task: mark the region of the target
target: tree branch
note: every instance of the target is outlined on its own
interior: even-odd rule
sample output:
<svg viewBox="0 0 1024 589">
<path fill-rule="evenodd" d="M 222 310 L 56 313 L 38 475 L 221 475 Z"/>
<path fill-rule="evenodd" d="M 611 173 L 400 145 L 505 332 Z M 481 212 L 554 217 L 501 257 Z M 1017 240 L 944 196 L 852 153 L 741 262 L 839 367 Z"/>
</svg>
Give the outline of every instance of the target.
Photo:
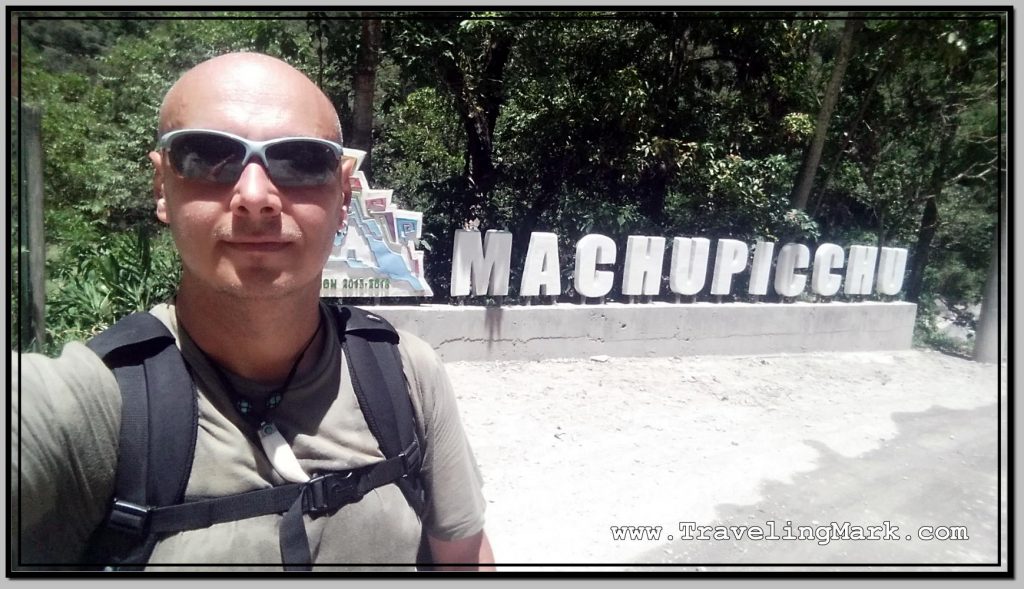
<svg viewBox="0 0 1024 589">
<path fill-rule="evenodd" d="M 980 165 L 987 168 L 983 171 L 976 174 L 970 174 L 971 171 L 979 166 L 973 165 L 967 170 L 947 180 L 943 185 L 951 185 L 959 182 L 963 180 L 978 180 L 982 179 L 987 175 L 996 169 L 996 165 L 998 161 L 998 156 L 990 161 Z"/>
</svg>

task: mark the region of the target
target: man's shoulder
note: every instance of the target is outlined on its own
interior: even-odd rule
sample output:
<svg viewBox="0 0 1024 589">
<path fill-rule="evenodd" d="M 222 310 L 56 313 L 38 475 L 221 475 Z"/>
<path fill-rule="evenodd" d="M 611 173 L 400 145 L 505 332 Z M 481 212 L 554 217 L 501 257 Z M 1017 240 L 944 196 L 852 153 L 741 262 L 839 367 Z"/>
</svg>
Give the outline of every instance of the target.
<svg viewBox="0 0 1024 589">
<path fill-rule="evenodd" d="M 410 354 L 426 357 L 428 359 L 440 359 L 432 346 L 419 336 L 413 333 L 400 328 L 396 328 L 399 338 L 399 346 Z"/>
<path fill-rule="evenodd" d="M 175 337 L 179 337 L 174 304 L 170 302 L 165 302 L 154 306 L 148 312 L 162 322 Z"/>
<path fill-rule="evenodd" d="M 55 439 L 83 439 L 91 435 L 88 430 L 98 428 L 100 423 L 113 424 L 120 418 L 120 389 L 113 373 L 95 353 L 81 342 L 70 342 L 63 347 L 60 356 L 53 358 L 38 354 L 22 354 L 15 365 L 12 385 L 17 392 L 12 407 L 19 415 L 26 430 L 38 424 L 44 430 L 52 430 Z"/>
<path fill-rule="evenodd" d="M 69 393 L 86 399 L 97 396 L 97 391 L 109 392 L 100 396 L 119 400 L 119 388 L 114 374 L 101 357 L 83 341 L 73 341 L 65 344 L 57 357 L 49 357 L 38 353 L 12 354 L 16 377 L 21 386 L 34 390 L 62 391 L 65 395 Z M 149 311 L 166 325 L 177 336 L 172 305 L 162 304 Z"/>
<path fill-rule="evenodd" d="M 22 353 L 14 364 L 15 371 L 19 373 L 21 382 L 29 381 L 50 382 L 57 380 L 66 382 L 69 386 L 89 388 L 100 386 L 116 385 L 113 374 L 100 357 L 83 342 L 73 341 L 65 344 L 56 358 L 37 353 Z"/>
<path fill-rule="evenodd" d="M 396 329 L 399 336 L 399 348 L 402 360 L 407 369 L 419 374 L 443 372 L 443 362 L 433 346 L 416 334 L 400 329 Z"/>
</svg>

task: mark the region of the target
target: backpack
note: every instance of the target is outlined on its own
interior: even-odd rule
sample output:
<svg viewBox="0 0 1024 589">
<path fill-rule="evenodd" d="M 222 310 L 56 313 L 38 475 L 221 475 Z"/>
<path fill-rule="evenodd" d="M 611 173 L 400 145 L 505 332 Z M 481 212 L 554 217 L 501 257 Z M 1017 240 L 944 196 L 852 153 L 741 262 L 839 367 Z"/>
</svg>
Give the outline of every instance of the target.
<svg viewBox="0 0 1024 589">
<path fill-rule="evenodd" d="M 280 525 L 279 542 L 285 570 L 311 570 L 311 558 L 302 515 L 317 517 L 357 501 L 374 488 L 395 482 L 418 516 L 422 516 L 426 500 L 420 476 L 421 456 L 412 407 L 398 349 L 398 333 L 381 317 L 356 307 L 328 305 L 347 359 L 353 387 L 366 422 L 386 460 L 354 470 L 318 474 L 306 483 L 293 483 L 222 497 L 183 502 L 194 455 L 198 424 L 198 391 L 172 334 L 160 320 L 146 311 L 127 316 L 86 343 L 114 373 L 122 395 L 122 411 L 114 498 L 103 525 L 93 534 L 86 557 L 89 562 L 117 569 L 140 570 L 146 564 L 157 542 L 172 533 L 273 513 L 285 513 Z M 419 560 L 424 560 L 426 541 L 421 541 Z"/>
</svg>

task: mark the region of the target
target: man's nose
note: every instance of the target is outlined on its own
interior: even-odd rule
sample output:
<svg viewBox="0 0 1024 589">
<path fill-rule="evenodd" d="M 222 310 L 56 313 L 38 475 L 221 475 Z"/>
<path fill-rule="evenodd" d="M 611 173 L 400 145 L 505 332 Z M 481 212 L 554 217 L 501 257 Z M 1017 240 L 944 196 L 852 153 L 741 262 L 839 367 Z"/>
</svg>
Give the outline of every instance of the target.
<svg viewBox="0 0 1024 589">
<path fill-rule="evenodd" d="M 270 179 L 268 172 L 259 161 L 252 160 L 244 168 L 235 185 L 231 206 L 233 211 L 237 214 L 249 216 L 273 216 L 279 214 L 281 209 L 281 199 L 277 188 Z"/>
</svg>

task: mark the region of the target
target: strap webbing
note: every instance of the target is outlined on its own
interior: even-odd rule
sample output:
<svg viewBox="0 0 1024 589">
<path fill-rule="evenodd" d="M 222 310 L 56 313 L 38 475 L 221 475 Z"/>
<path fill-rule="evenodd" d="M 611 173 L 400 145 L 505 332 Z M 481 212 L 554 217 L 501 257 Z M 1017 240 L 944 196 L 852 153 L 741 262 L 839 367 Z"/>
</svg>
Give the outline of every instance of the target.
<svg viewBox="0 0 1024 589">
<path fill-rule="evenodd" d="M 176 345 L 171 343 L 156 355 L 145 360 L 146 386 L 150 392 L 148 401 L 149 421 L 149 434 L 146 440 L 149 456 L 147 497 L 157 505 L 173 505 L 183 500 L 192 466 L 195 450 L 199 415 L 197 400 L 198 395 L 191 375 Z"/>
<path fill-rule="evenodd" d="M 281 486 L 255 490 L 240 494 L 183 503 L 177 505 L 154 508 L 150 511 L 149 529 L 153 532 L 174 532 L 204 528 L 215 524 L 244 519 L 274 513 L 280 513 L 288 509 L 297 497 L 301 498 L 301 484 L 289 484 Z"/>
<path fill-rule="evenodd" d="M 303 499 L 305 491 L 312 483 L 293 483 L 255 490 L 239 494 L 187 502 L 175 505 L 149 509 L 149 531 L 158 533 L 183 531 L 204 528 L 215 524 L 287 511 L 297 499 Z M 328 475 L 335 476 L 351 472 L 353 477 L 353 492 L 358 499 L 373 489 L 393 482 L 406 474 L 401 456 L 354 471 L 345 471 Z M 302 509 L 303 514 L 312 511 L 316 507 L 308 498 Z M 340 507 L 352 501 L 334 506 Z"/>
<path fill-rule="evenodd" d="M 139 312 L 126 317 L 88 342 L 88 346 L 112 369 L 122 395 L 122 415 L 119 434 L 117 474 L 115 478 L 114 501 L 105 526 L 97 530 L 90 543 L 88 560 L 95 563 L 140 565 L 146 562 L 158 538 L 153 534 L 144 535 L 138 525 L 145 521 L 146 510 L 137 505 L 162 506 L 176 504 L 182 500 L 190 471 L 194 452 L 198 414 L 194 384 L 175 342 L 175 338 L 161 321 L 149 313 Z"/>
<path fill-rule="evenodd" d="M 117 474 L 115 483 L 116 497 L 138 504 L 147 504 L 146 493 L 148 476 L 149 418 L 148 396 L 144 394 L 123 395 L 121 412 L 120 439 Z M 121 391 L 146 391 L 145 369 L 141 364 L 118 368 L 114 373 Z"/>
<path fill-rule="evenodd" d="M 134 313 L 89 342 L 89 346 L 112 368 L 122 393 L 122 414 L 114 506 L 102 535 L 106 540 L 96 543 L 96 562 L 145 564 L 158 538 L 168 533 L 207 527 L 214 524 L 283 512 L 279 540 L 286 570 L 310 570 L 311 557 L 304 525 L 304 514 L 316 517 L 360 500 L 369 490 L 395 482 L 417 513 L 421 515 L 425 502 L 418 474 L 422 464 L 413 411 L 397 347 L 398 335 L 385 320 L 360 309 L 333 307 L 360 406 L 370 429 L 380 445 L 386 460 L 353 472 L 324 474 L 307 483 L 284 485 L 231 496 L 181 503 L 189 477 L 195 445 L 198 414 L 194 384 L 171 334 L 161 322 L 149 313 Z"/>
<path fill-rule="evenodd" d="M 402 447 L 398 432 L 397 418 L 390 395 L 368 395 L 365 383 L 385 383 L 385 388 L 390 388 L 391 382 L 380 367 L 372 343 L 362 337 L 351 337 L 347 335 L 343 347 L 348 359 L 353 387 L 361 407 L 365 407 L 364 412 L 367 418 L 368 426 L 381 447 L 382 453 L 386 456 L 393 456 L 401 452 Z M 353 367 L 359 366 L 358 371 Z"/>
<path fill-rule="evenodd" d="M 279 544 L 283 562 L 285 571 L 300 571 L 311 570 L 311 558 L 309 545 L 304 523 L 302 507 L 302 499 L 301 494 L 288 509 L 284 515 L 280 524 L 279 539 Z"/>
<path fill-rule="evenodd" d="M 422 463 L 416 436 L 414 413 L 397 346 L 398 336 L 393 327 L 381 317 L 355 307 L 335 308 L 340 330 L 344 330 L 343 350 L 348 363 L 352 384 L 369 429 L 376 439 L 384 456 L 390 458 L 405 453 L 410 473 L 417 474 Z M 420 478 L 413 476 L 395 481 L 417 514 L 422 516 L 426 501 Z"/>
</svg>

